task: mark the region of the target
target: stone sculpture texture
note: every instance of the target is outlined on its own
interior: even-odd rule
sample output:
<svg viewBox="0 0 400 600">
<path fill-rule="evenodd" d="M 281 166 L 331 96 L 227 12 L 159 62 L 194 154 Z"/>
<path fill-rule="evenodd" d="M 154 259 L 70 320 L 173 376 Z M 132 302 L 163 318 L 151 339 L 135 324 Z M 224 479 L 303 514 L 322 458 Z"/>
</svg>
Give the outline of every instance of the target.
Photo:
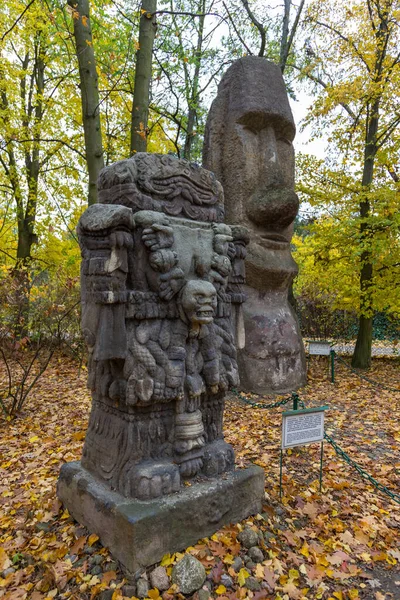
<svg viewBox="0 0 400 600">
<path fill-rule="evenodd" d="M 259 393 L 292 391 L 305 383 L 306 375 L 304 350 L 296 316 L 288 301 L 288 291 L 298 269 L 291 255 L 290 242 L 293 232 L 293 225 L 298 209 L 298 198 L 294 191 L 294 153 L 292 142 L 295 135 L 295 127 L 282 76 L 278 66 L 260 57 L 250 56 L 236 61 L 224 74 L 208 116 L 203 155 L 203 165 L 214 172 L 224 188 L 227 223 L 244 225 L 250 231 L 246 262 L 246 302 L 244 306 L 244 323 L 246 342 L 238 357 L 241 383 L 244 388 Z"/>
<path fill-rule="evenodd" d="M 92 392 L 92 408 L 81 462 L 65 466 L 59 481 L 59 495 L 76 518 L 101 535 L 101 528 L 120 528 L 122 523 L 131 529 L 131 540 L 125 543 L 111 531 L 102 536 L 104 540 L 130 570 L 154 562 L 166 552 L 181 548 L 211 532 L 227 519 L 242 518 L 260 509 L 264 475 L 258 470 L 232 476 L 229 490 L 215 484 L 184 499 L 181 483 L 188 478 L 215 478 L 234 470 L 234 451 L 224 440 L 222 428 L 225 391 L 239 382 L 232 311 L 239 314 L 243 299 L 245 232 L 243 228 L 224 225 L 223 189 L 213 174 L 191 163 L 170 156 L 139 153 L 132 158 L 115 163 L 102 171 L 99 180 L 99 204 L 89 207 L 80 219 L 78 232 L 82 253 L 82 329 L 89 351 L 88 384 Z M 153 524 L 159 519 L 161 529 L 169 527 L 172 534 L 157 533 L 157 550 L 141 547 L 140 519 L 151 512 Z M 200 512 L 197 527 L 187 525 L 187 535 L 172 541 L 177 502 L 175 492 L 182 498 L 181 519 L 192 519 L 195 512 Z M 116 525 L 109 513 L 116 514 L 121 506 L 125 512 Z M 159 505 L 150 502 L 171 495 L 175 500 Z M 237 487 L 239 512 L 233 506 L 232 489 Z M 102 525 L 102 515 L 95 516 L 98 506 L 109 526 Z M 74 497 L 80 489 L 83 497 L 78 502 Z M 203 513 L 196 503 L 203 502 Z"/>
</svg>

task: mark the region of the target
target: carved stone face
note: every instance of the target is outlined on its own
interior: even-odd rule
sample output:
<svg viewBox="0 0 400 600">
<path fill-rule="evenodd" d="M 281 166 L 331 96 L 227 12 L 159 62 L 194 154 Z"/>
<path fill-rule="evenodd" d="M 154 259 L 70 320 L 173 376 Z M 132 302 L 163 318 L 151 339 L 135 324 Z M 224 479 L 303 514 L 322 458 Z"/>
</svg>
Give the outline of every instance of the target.
<svg viewBox="0 0 400 600">
<path fill-rule="evenodd" d="M 294 152 L 292 144 L 295 134 L 295 127 L 282 75 L 278 66 L 260 57 L 249 56 L 234 62 L 223 76 L 207 120 L 203 158 L 203 165 L 214 172 L 224 186 L 226 221 L 230 224 L 245 226 L 249 229 L 249 240 L 246 259 L 246 301 L 243 306 L 243 320 L 246 337 L 245 346 L 239 353 L 241 385 L 245 388 L 259 393 L 291 391 L 302 385 L 305 379 L 305 361 L 301 338 L 296 318 L 288 302 L 288 291 L 292 280 L 297 273 L 297 267 L 291 255 L 290 244 L 299 203 L 294 188 Z M 239 282 L 240 273 L 233 273 Z"/>
<path fill-rule="evenodd" d="M 294 152 L 292 144 L 295 133 L 295 127 L 282 77 L 278 67 L 258 57 L 247 57 L 233 64 L 224 76 L 220 85 L 217 98 L 214 102 L 208 119 L 204 152 L 204 164 L 214 171 L 224 187 L 227 222 L 243 225 L 250 229 L 251 236 L 246 263 L 247 281 L 250 286 L 263 291 L 288 289 L 291 280 L 297 271 L 296 266 L 290 254 L 290 242 L 293 231 L 293 224 L 298 208 L 298 198 L 294 191 Z"/>
<path fill-rule="evenodd" d="M 242 175 L 242 185 L 250 192 L 245 208 L 245 214 L 248 220 L 259 229 L 262 238 L 289 243 L 291 235 L 288 229 L 297 214 L 298 204 L 298 199 L 293 190 L 294 182 L 294 154 L 292 142 L 282 134 L 282 123 L 279 118 L 274 123 L 269 123 L 265 114 L 265 120 L 257 120 L 249 127 L 237 122 L 235 126 L 235 132 L 241 143 L 238 147 L 238 153 L 243 158 Z M 244 114 L 243 121 L 245 122 L 248 115 Z"/>
<path fill-rule="evenodd" d="M 193 325 L 199 324 L 202 325 L 212 323 L 217 305 L 217 295 L 215 287 L 209 282 L 201 280 L 190 280 L 185 286 L 182 292 L 181 303 L 186 319 Z"/>
</svg>

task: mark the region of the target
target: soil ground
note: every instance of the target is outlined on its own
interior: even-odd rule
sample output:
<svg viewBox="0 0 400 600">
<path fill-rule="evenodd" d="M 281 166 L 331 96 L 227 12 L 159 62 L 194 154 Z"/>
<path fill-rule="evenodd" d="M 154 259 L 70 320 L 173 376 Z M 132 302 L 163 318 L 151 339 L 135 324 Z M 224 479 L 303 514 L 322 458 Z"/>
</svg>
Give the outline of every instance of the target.
<svg viewBox="0 0 400 600">
<path fill-rule="evenodd" d="M 286 451 L 283 460 L 283 498 L 279 499 L 279 464 L 282 411 L 290 407 L 290 402 L 280 409 L 254 409 L 230 395 L 227 404 L 225 423 L 226 439 L 235 447 L 238 469 L 253 461 L 265 468 L 266 477 L 265 504 L 262 514 L 221 530 L 187 550 L 203 563 L 208 574 L 201 599 L 209 592 L 212 598 L 306 600 L 378 600 L 400 600 L 400 499 L 380 492 L 337 455 L 330 444 L 324 444 L 323 487 L 319 492 L 319 443 Z M 55 486 L 61 463 L 80 458 L 90 407 L 90 398 L 85 386 L 86 372 L 79 373 L 75 362 L 58 355 L 38 382 L 19 417 L 11 422 L 0 417 L 0 597 L 4 600 L 86 599 L 115 600 L 132 597 L 132 590 L 117 563 L 96 538 L 73 520 L 56 499 Z M 309 383 L 299 394 L 308 407 L 330 405 L 326 415 L 326 430 L 347 454 L 380 483 L 396 494 L 400 493 L 400 378 L 399 359 L 375 359 L 367 377 L 399 392 L 385 390 L 359 378 L 339 362 L 334 385 L 329 381 L 327 359 L 315 357 L 309 364 Z M 263 560 L 254 563 L 236 537 L 244 527 L 257 532 Z M 167 591 L 149 590 L 150 600 L 184 598 L 174 586 Z M 174 564 L 183 554 L 164 557 L 163 563 L 169 575 Z"/>
</svg>

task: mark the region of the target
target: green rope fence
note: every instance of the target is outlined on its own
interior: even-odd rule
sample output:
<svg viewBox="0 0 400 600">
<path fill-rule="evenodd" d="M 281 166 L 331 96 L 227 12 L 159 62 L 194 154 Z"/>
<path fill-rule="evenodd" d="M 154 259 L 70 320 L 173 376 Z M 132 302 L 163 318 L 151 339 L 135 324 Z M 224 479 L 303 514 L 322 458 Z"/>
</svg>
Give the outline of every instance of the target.
<svg viewBox="0 0 400 600">
<path fill-rule="evenodd" d="M 324 438 L 333 448 L 337 455 L 342 459 L 350 466 L 355 469 L 362 478 L 370 483 L 373 487 L 389 497 L 397 503 L 400 504 L 400 495 L 391 491 L 391 490 L 379 482 L 347 454 L 336 442 L 332 437 L 325 433 Z M 292 402 L 294 407 L 300 406 L 302 408 L 306 408 L 304 401 L 294 392 L 288 397 L 276 402 L 267 404 L 263 402 L 253 402 L 236 389 L 232 389 L 233 393 L 239 400 L 255 409 L 271 409 L 286 405 L 287 403 Z M 256 394 L 251 394 L 256 396 L 261 399 L 263 396 Z"/>
<path fill-rule="evenodd" d="M 350 371 L 361 379 L 366 381 L 372 385 L 385 390 L 388 391 L 396 392 L 400 393 L 400 387 L 396 389 L 396 388 L 391 387 L 375 381 L 364 375 L 360 373 L 350 365 L 342 358 L 335 353 L 335 359 L 340 363 L 344 365 Z"/>
</svg>

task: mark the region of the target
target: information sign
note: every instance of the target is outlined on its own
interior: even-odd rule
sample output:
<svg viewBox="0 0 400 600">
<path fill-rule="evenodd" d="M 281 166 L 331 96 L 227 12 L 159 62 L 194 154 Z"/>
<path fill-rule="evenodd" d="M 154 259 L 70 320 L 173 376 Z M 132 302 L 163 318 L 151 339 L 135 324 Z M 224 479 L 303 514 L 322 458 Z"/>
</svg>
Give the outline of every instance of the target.
<svg viewBox="0 0 400 600">
<path fill-rule="evenodd" d="M 328 341 L 321 340 L 317 341 L 308 340 L 308 345 L 309 355 L 329 356 L 332 348 L 332 344 Z"/>
<path fill-rule="evenodd" d="M 280 484 L 279 482 L 280 497 L 282 497 L 283 450 L 297 446 L 305 445 L 310 443 L 321 442 L 320 463 L 320 472 L 319 476 L 320 492 L 322 489 L 322 471 L 323 457 L 324 435 L 324 411 L 328 409 L 328 406 L 297 410 L 298 399 L 295 393 L 296 401 L 293 402 L 293 410 L 282 412 L 282 443 L 280 453 Z"/>
<path fill-rule="evenodd" d="M 324 412 L 329 407 L 324 407 L 287 411 L 282 413 L 282 449 L 289 448 L 310 443 L 323 441 L 324 435 Z"/>
</svg>

